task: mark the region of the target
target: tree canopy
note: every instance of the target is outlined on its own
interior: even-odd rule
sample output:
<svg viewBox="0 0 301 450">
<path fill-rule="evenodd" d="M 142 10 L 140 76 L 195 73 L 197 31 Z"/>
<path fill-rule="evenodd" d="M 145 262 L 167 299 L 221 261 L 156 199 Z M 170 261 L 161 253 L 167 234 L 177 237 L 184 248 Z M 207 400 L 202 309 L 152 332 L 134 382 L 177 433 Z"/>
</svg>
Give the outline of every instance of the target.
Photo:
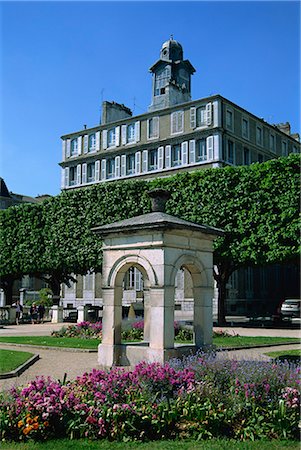
<svg viewBox="0 0 301 450">
<path fill-rule="evenodd" d="M 102 259 L 100 238 L 91 232 L 91 227 L 116 221 L 142 214 L 150 211 L 150 201 L 146 191 L 158 187 L 166 188 L 171 191 L 171 197 L 167 204 L 167 212 L 184 219 L 221 228 L 225 231 L 225 236 L 217 238 L 214 245 L 214 258 L 217 269 L 216 278 L 223 273 L 223 278 L 227 280 L 234 269 L 246 265 L 259 265 L 298 260 L 299 256 L 300 235 L 299 226 L 300 156 L 293 154 L 289 156 L 247 166 L 218 168 L 182 173 L 166 178 L 160 178 L 150 181 L 116 181 L 94 185 L 84 188 L 67 191 L 40 204 L 27 204 L 11 207 L 1 212 L 0 217 L 1 232 L 0 237 L 0 275 L 4 281 L 9 277 L 19 278 L 24 274 L 48 274 L 60 282 L 66 281 L 71 273 L 84 274 L 89 270 L 100 271 Z"/>
</svg>

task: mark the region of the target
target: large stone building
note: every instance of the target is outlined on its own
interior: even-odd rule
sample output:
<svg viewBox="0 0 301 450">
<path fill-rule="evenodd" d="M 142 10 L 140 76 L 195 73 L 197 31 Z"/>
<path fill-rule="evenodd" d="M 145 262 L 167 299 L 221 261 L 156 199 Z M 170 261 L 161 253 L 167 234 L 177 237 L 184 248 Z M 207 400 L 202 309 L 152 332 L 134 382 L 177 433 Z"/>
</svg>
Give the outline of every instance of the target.
<svg viewBox="0 0 301 450">
<path fill-rule="evenodd" d="M 117 103 L 105 101 L 102 106 L 102 114 L 101 123 L 94 127 L 73 132 L 62 136 L 61 188 L 65 190 L 76 189 L 96 183 L 110 182 L 114 180 L 141 179 L 167 176 L 183 171 L 193 171 L 211 167 L 222 167 L 226 165 L 247 165 L 295 152 L 300 152 L 299 134 L 292 134 L 289 123 L 272 125 L 220 95 L 214 95 L 196 100 L 191 100 L 191 77 L 195 71 L 191 63 L 183 58 L 183 48 L 177 41 L 171 39 L 163 44 L 160 53 L 160 58 L 150 69 L 153 75 L 152 92 L 152 100 L 148 112 L 134 117 L 128 107 Z M 248 299 L 263 298 L 268 292 L 266 275 L 259 274 L 263 281 L 261 292 L 254 292 L 254 282 L 255 272 L 251 269 L 243 275 L 243 287 L 239 287 L 239 277 L 237 273 L 233 275 L 229 288 L 229 306 L 233 313 L 239 312 L 237 299 L 242 298 L 243 310 Z M 64 291 L 64 304 L 96 303 L 101 305 L 100 276 L 91 274 L 79 279 L 77 284 Z M 126 283 L 127 288 L 142 292 L 142 281 L 135 271 L 130 271 Z M 179 284 L 183 294 L 183 276 L 179 276 Z"/>
</svg>

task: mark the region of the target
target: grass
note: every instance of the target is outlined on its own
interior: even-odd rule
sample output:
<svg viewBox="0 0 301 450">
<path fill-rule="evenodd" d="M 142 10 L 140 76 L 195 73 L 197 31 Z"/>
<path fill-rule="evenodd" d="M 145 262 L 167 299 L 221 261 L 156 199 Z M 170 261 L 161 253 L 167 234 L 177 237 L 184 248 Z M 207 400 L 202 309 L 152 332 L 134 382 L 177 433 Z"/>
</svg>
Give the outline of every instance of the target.
<svg viewBox="0 0 301 450">
<path fill-rule="evenodd" d="M 205 441 L 170 441 L 166 440 L 146 443 L 130 442 L 88 441 L 90 440 L 69 440 L 65 439 L 59 440 L 55 439 L 47 442 L 40 442 L 36 443 L 32 442 L 24 443 L 1 443 L 1 449 L 6 450 L 85 450 L 158 450 L 259 450 L 280 450 L 285 449 L 300 450 L 299 442 L 293 441 L 266 441 L 262 440 L 253 442 L 251 441 L 243 442 L 232 440 L 220 439 L 216 439 Z"/>
<path fill-rule="evenodd" d="M 301 349 L 295 349 L 293 350 L 280 350 L 275 352 L 271 352 L 265 353 L 266 355 L 278 360 L 291 362 L 300 363 L 301 359 Z"/>
<path fill-rule="evenodd" d="M 98 339 L 90 339 L 72 338 L 66 337 L 62 338 L 58 338 L 50 336 L 11 336 L 9 337 L 0 337 L 0 342 L 31 345 L 57 347 L 66 348 L 95 349 L 96 350 L 100 342 Z M 229 337 L 217 337 L 213 339 L 213 344 L 220 348 L 241 347 L 259 345 L 274 345 L 286 343 L 290 344 L 293 343 L 299 343 L 299 341 L 294 338 L 263 337 L 258 337 L 233 336 Z M 183 343 L 189 343 L 187 342 L 182 342 Z"/>
<path fill-rule="evenodd" d="M 24 363 L 34 355 L 32 353 L 19 351 L 5 350 L 0 349 L 0 372 L 1 374 L 9 372 L 14 370 Z"/>
</svg>

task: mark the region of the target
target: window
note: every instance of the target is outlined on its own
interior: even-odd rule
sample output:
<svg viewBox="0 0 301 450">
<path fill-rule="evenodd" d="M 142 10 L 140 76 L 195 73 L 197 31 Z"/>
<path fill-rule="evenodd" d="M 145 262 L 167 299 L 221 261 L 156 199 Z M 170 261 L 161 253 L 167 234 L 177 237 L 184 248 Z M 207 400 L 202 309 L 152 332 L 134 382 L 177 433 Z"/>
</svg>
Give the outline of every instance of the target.
<svg viewBox="0 0 301 450">
<path fill-rule="evenodd" d="M 249 149 L 245 147 L 243 150 L 243 164 L 246 165 L 250 165 L 250 151 Z"/>
<path fill-rule="evenodd" d="M 299 153 L 299 151 L 297 146 L 293 145 L 293 153 Z"/>
<path fill-rule="evenodd" d="M 226 112 L 226 128 L 231 129 L 229 130 L 233 130 L 233 112 L 231 110 L 227 109 Z"/>
<path fill-rule="evenodd" d="M 184 112 L 182 111 L 178 111 L 171 114 L 171 134 L 179 133 L 183 132 L 184 124 Z"/>
<path fill-rule="evenodd" d="M 134 290 L 139 291 L 143 290 L 143 278 L 141 273 L 137 268 L 133 267 L 131 267 L 127 272 L 124 278 L 124 289 L 127 290 Z"/>
<path fill-rule="evenodd" d="M 147 138 L 149 139 L 158 138 L 159 136 L 159 117 L 152 117 L 154 118 L 150 118 L 147 122 L 148 132 Z"/>
<path fill-rule="evenodd" d="M 261 145 L 262 147 L 263 141 L 263 135 L 262 128 L 258 126 L 256 128 L 256 141 L 257 145 Z"/>
<path fill-rule="evenodd" d="M 173 167 L 181 165 L 181 147 L 179 144 L 177 145 L 172 146 L 171 157 L 171 163 Z"/>
<path fill-rule="evenodd" d="M 94 289 L 93 283 L 94 279 L 93 273 L 88 272 L 83 278 L 84 278 L 83 287 L 85 291 L 93 291 Z"/>
<path fill-rule="evenodd" d="M 149 160 L 148 162 L 149 166 L 149 170 L 154 170 L 158 169 L 158 150 L 156 149 L 152 150 L 150 150 L 148 154 Z"/>
<path fill-rule="evenodd" d="M 131 154 L 129 155 L 128 155 L 126 160 L 127 162 L 127 175 L 135 174 L 135 154 Z"/>
<path fill-rule="evenodd" d="M 170 69 L 169 67 L 165 67 L 165 68 L 157 72 L 155 76 L 155 93 L 154 91 L 155 96 L 161 95 L 165 94 L 165 87 L 168 83 L 170 76 Z"/>
<path fill-rule="evenodd" d="M 231 164 L 234 164 L 234 143 L 232 141 L 228 140 L 227 143 L 227 162 Z"/>
<path fill-rule="evenodd" d="M 198 108 L 197 107 L 196 114 L 196 127 L 205 126 L 207 123 L 207 117 L 206 110 L 206 106 L 202 106 Z"/>
<path fill-rule="evenodd" d="M 77 184 L 77 167 L 75 166 L 69 168 L 69 186 L 73 186 Z"/>
<path fill-rule="evenodd" d="M 207 160 L 207 154 L 206 141 L 205 139 L 201 139 L 201 140 L 196 141 L 196 153 L 195 158 L 196 156 L 196 162 L 205 161 Z"/>
<path fill-rule="evenodd" d="M 91 134 L 90 133 L 88 140 L 88 150 L 91 151 L 95 150 L 96 148 L 96 137 L 95 133 Z"/>
<path fill-rule="evenodd" d="M 258 162 L 261 163 L 263 162 L 263 154 L 259 153 L 258 153 Z"/>
<path fill-rule="evenodd" d="M 78 154 L 78 142 L 77 138 L 71 140 L 71 156 L 74 156 Z"/>
<path fill-rule="evenodd" d="M 107 178 L 110 179 L 114 178 L 115 176 L 115 158 L 110 158 L 108 159 L 107 160 Z"/>
<path fill-rule="evenodd" d="M 95 180 L 95 163 L 91 163 L 87 164 L 87 182 L 94 182 Z"/>
<path fill-rule="evenodd" d="M 282 141 L 282 156 L 287 156 L 288 152 L 287 151 L 287 143 L 286 141 Z"/>
<path fill-rule="evenodd" d="M 275 151 L 275 135 L 271 134 L 270 135 L 269 146 L 271 151 Z"/>
<path fill-rule="evenodd" d="M 108 131 L 108 146 L 110 147 L 115 146 L 116 142 L 116 130 L 117 129 L 113 128 L 109 130 Z"/>
<path fill-rule="evenodd" d="M 127 125 L 127 137 L 126 139 L 128 143 L 131 142 L 135 142 L 135 125 L 134 123 Z"/>
<path fill-rule="evenodd" d="M 247 119 L 243 118 L 242 121 L 242 137 L 247 138 L 245 139 L 249 139 L 249 121 Z"/>
</svg>

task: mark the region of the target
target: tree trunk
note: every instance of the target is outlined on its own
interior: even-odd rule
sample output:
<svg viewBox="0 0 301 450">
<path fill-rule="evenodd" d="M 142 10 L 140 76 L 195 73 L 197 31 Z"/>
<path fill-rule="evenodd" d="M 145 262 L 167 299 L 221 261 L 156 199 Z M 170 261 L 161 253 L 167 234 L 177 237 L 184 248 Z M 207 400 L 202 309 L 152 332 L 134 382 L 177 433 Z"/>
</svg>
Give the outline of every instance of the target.
<svg viewBox="0 0 301 450">
<path fill-rule="evenodd" d="M 226 298 L 226 286 L 228 282 L 230 275 L 234 272 L 235 268 L 228 263 L 222 262 L 224 263 L 219 263 L 215 266 L 214 273 L 214 278 L 217 282 L 218 294 L 218 319 L 217 321 L 219 326 L 226 326 L 226 310 L 225 306 Z"/>
</svg>

